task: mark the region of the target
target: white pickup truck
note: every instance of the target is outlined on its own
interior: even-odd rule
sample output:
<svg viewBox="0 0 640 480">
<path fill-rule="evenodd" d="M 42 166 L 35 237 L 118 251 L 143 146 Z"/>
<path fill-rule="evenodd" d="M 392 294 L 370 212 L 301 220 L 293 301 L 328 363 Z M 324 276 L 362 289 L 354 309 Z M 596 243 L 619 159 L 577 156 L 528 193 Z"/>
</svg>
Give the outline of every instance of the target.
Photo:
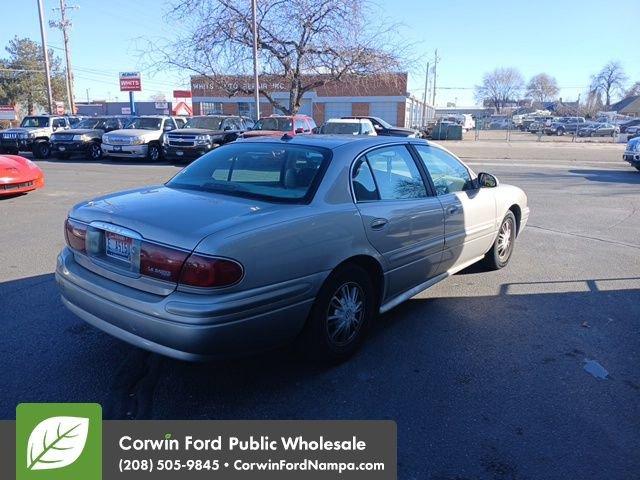
<svg viewBox="0 0 640 480">
<path fill-rule="evenodd" d="M 112 131 L 103 135 L 102 140 L 102 147 L 103 155 L 111 157 L 130 158 L 143 158 L 153 162 L 161 159 L 163 137 L 165 133 L 176 129 L 182 126 L 182 119 L 169 116 L 161 116 L 152 115 L 135 117 L 122 129 Z"/>
</svg>

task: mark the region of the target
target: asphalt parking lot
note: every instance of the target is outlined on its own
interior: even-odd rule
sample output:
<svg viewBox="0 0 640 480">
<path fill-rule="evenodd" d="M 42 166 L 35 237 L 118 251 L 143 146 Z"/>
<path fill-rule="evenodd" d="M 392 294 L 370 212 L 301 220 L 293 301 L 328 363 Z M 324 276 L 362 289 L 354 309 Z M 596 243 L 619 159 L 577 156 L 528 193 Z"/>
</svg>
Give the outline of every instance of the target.
<svg viewBox="0 0 640 480">
<path fill-rule="evenodd" d="M 383 316 L 358 356 L 338 367 L 322 368 L 301 362 L 286 349 L 246 359 L 208 364 L 186 364 L 137 350 L 83 323 L 61 306 L 53 276 L 56 254 L 64 244 L 62 226 L 67 210 L 77 202 L 105 192 L 164 181 L 179 169 L 171 165 L 40 161 L 48 183 L 44 190 L 0 201 L 0 313 L 1 325 L 0 419 L 14 418 L 17 402 L 100 402 L 107 419 L 392 419 L 398 422 L 399 478 L 445 480 L 498 479 L 633 479 L 640 469 L 640 173 L 620 160 L 624 145 L 553 144 L 486 142 L 452 142 L 444 144 L 478 171 L 491 171 L 504 182 L 518 185 L 528 193 L 531 211 L 528 227 L 519 239 L 510 265 L 502 271 L 485 273 L 472 266 Z"/>
</svg>

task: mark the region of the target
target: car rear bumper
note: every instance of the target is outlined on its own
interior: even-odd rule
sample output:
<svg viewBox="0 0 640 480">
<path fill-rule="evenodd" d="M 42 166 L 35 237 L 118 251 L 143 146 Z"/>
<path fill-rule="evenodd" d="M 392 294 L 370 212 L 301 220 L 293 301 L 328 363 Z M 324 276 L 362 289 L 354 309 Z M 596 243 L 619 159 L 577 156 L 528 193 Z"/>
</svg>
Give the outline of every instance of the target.
<svg viewBox="0 0 640 480">
<path fill-rule="evenodd" d="M 56 277 L 65 306 L 80 318 L 100 329 L 135 346 L 167 356 L 188 361 L 200 361 L 223 357 L 232 357 L 273 348 L 291 341 L 301 330 L 309 313 L 316 293 L 327 274 L 317 274 L 293 281 L 246 291 L 212 295 L 195 294 L 176 291 L 165 297 L 140 291 L 95 274 L 77 263 L 71 250 L 66 248 L 58 255 Z"/>
<path fill-rule="evenodd" d="M 19 182 L 4 183 L 0 183 L 0 196 L 11 195 L 28 192 L 40 188 L 44 187 L 44 181 L 43 177 L 38 177 L 31 180 L 27 180 Z"/>
<path fill-rule="evenodd" d="M 138 145 L 112 145 L 103 143 L 102 146 L 103 155 L 112 157 L 129 158 L 146 158 L 148 151 L 148 144 Z"/>
</svg>

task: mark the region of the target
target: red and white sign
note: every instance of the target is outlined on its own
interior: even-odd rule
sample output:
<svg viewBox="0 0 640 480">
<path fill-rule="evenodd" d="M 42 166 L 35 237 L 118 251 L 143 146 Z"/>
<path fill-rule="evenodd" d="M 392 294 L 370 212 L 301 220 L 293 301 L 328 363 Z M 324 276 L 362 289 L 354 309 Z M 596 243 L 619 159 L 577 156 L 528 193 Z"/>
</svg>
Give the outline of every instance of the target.
<svg viewBox="0 0 640 480">
<path fill-rule="evenodd" d="M 141 79 L 140 72 L 120 72 L 119 76 L 120 86 L 120 91 L 126 92 L 129 91 L 137 92 L 142 90 L 141 85 Z"/>
<path fill-rule="evenodd" d="M 189 90 L 174 90 L 173 93 L 173 98 L 191 98 L 193 93 Z"/>
<path fill-rule="evenodd" d="M 0 120 L 16 120 L 16 114 L 15 109 L 13 106 L 7 105 L 0 105 Z"/>
</svg>

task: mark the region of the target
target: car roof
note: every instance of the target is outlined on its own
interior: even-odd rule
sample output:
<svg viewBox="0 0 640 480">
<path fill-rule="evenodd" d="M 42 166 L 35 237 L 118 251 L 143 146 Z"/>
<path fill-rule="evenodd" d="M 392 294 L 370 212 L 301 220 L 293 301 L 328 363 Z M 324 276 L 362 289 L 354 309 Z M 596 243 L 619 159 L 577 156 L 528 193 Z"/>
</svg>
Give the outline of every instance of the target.
<svg viewBox="0 0 640 480">
<path fill-rule="evenodd" d="M 327 119 L 327 123 L 348 123 L 359 124 L 370 120 L 366 119 L 368 118 L 332 118 L 328 120 Z"/>
<path fill-rule="evenodd" d="M 321 147 L 332 149 L 354 142 L 360 142 L 364 148 L 372 147 L 377 145 L 414 143 L 429 144 L 426 140 L 418 139 L 407 139 L 403 137 L 379 136 L 368 136 L 334 135 L 319 134 L 313 135 L 302 135 L 290 136 L 285 134 L 281 137 L 252 137 L 241 139 L 242 143 L 248 142 L 253 143 L 275 143 Z"/>
</svg>

